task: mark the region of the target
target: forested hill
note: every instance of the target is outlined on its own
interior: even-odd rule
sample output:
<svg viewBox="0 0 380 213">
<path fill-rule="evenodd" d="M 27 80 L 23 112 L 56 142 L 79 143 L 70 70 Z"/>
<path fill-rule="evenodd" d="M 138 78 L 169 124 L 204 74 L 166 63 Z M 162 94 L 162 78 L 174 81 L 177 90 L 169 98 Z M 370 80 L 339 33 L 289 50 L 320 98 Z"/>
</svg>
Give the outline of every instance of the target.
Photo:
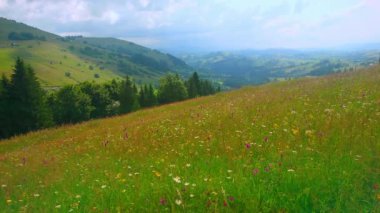
<svg viewBox="0 0 380 213">
<path fill-rule="evenodd" d="M 181 60 L 173 56 L 126 41 L 113 38 L 88 38 L 80 36 L 63 37 L 49 33 L 16 21 L 0 18 L 0 74 L 10 75 L 14 61 L 17 57 L 21 57 L 35 68 L 37 76 L 44 86 L 59 86 L 86 81 L 105 82 L 117 78 L 121 78 L 128 75 L 134 78 L 137 83 L 155 83 L 163 75 L 169 72 L 175 72 L 185 76 L 189 76 L 193 70 Z"/>
</svg>

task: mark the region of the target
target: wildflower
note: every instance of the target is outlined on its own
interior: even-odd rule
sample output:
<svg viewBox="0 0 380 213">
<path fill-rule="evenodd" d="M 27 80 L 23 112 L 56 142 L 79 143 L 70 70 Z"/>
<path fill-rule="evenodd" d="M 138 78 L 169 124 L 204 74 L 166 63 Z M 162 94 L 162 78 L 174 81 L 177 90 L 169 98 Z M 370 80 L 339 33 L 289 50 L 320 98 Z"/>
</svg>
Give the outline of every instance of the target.
<svg viewBox="0 0 380 213">
<path fill-rule="evenodd" d="M 374 190 L 378 190 L 379 188 L 379 184 L 374 184 L 373 187 Z"/>
<path fill-rule="evenodd" d="M 177 176 L 172 179 L 177 183 L 181 183 L 181 178 Z"/>
<path fill-rule="evenodd" d="M 291 172 L 295 172 L 295 170 L 293 169 L 289 169 L 286 171 Z"/>
<path fill-rule="evenodd" d="M 292 129 L 292 133 L 295 135 L 298 135 L 299 134 L 299 130 L 297 129 Z"/>
<path fill-rule="evenodd" d="M 159 172 L 155 171 L 154 173 L 156 177 L 160 177 L 161 175 Z"/>
<path fill-rule="evenodd" d="M 57 208 L 57 209 L 62 207 L 60 206 L 62 205 L 56 205 L 55 208 Z"/>
<path fill-rule="evenodd" d="M 224 199 L 223 204 L 225 207 L 229 205 L 228 204 L 226 200 L 225 201 Z"/>
<path fill-rule="evenodd" d="M 259 169 L 257 168 L 255 168 L 252 172 L 255 177 L 259 172 Z"/>
<path fill-rule="evenodd" d="M 103 189 L 107 187 L 106 185 L 102 185 L 101 188 Z"/>
<path fill-rule="evenodd" d="M 178 199 L 176 199 L 175 202 L 177 205 L 181 205 L 182 203 L 182 201 Z"/>
<path fill-rule="evenodd" d="M 268 142 L 269 139 L 267 135 L 264 139 L 264 142 Z"/>
<path fill-rule="evenodd" d="M 250 149 L 251 148 L 251 144 L 248 143 L 244 146 L 246 146 L 246 149 Z"/>
<path fill-rule="evenodd" d="M 34 197 L 39 197 L 40 196 L 37 192 L 35 195 L 34 193 Z"/>
<path fill-rule="evenodd" d="M 160 198 L 160 204 L 162 205 L 166 205 L 167 204 L 167 200 L 164 198 Z"/>
<path fill-rule="evenodd" d="M 9 199 L 10 200 L 6 200 L 7 204 L 9 204 L 13 201 Z"/>
<path fill-rule="evenodd" d="M 313 135 L 313 131 L 311 130 L 307 130 L 306 129 L 305 134 L 307 137 L 312 137 Z"/>
<path fill-rule="evenodd" d="M 186 167 L 191 167 L 191 164 L 186 164 Z"/>
<path fill-rule="evenodd" d="M 116 179 L 120 179 L 122 174 L 120 173 L 118 173 L 115 178 Z"/>
<path fill-rule="evenodd" d="M 190 183 L 187 182 L 183 185 L 187 186 L 191 184 Z"/>
<path fill-rule="evenodd" d="M 190 194 L 190 198 L 193 198 L 195 196 L 192 194 Z"/>
</svg>

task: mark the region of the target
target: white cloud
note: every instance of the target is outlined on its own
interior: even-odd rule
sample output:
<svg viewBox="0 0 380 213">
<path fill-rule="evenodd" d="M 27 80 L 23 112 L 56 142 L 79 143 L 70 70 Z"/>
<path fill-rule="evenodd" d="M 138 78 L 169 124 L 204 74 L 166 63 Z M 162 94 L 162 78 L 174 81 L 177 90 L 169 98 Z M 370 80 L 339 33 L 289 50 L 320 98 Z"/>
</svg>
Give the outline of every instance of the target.
<svg viewBox="0 0 380 213">
<path fill-rule="evenodd" d="M 8 6 L 7 1 L 8 0 L 0 0 L 0 9 L 3 9 L 7 7 Z"/>
<path fill-rule="evenodd" d="M 120 19 L 120 15 L 116 12 L 112 10 L 108 10 L 104 12 L 101 18 L 101 19 L 106 21 L 110 23 L 110 24 L 114 24 L 118 22 Z"/>
<path fill-rule="evenodd" d="M 150 0 L 139 0 L 140 5 L 145 8 L 146 7 L 150 4 Z"/>
</svg>

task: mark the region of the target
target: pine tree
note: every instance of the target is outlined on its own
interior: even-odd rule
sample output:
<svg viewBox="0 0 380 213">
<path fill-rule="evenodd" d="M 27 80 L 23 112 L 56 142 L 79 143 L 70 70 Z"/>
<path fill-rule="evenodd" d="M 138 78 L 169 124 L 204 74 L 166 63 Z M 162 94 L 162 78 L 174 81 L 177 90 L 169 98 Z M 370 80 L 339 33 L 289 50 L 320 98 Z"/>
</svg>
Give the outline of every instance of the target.
<svg viewBox="0 0 380 213">
<path fill-rule="evenodd" d="M 10 125 L 10 121 L 11 119 L 9 115 L 10 110 L 8 102 L 9 98 L 8 99 L 9 89 L 10 83 L 8 79 L 5 75 L 3 75 L 0 81 L 0 139 L 3 138 L 9 137 L 11 132 Z"/>
<path fill-rule="evenodd" d="M 155 93 L 155 91 L 152 85 L 150 84 L 146 91 L 147 91 L 147 99 L 148 105 L 149 107 L 158 105 L 158 102 L 157 97 Z"/>
<path fill-rule="evenodd" d="M 7 98 L 8 109 L 7 115 L 11 118 L 8 125 L 10 126 L 10 135 L 22 133 L 29 131 L 47 127 L 53 124 L 51 112 L 46 103 L 45 94 L 40 85 L 36 77 L 33 69 L 29 66 L 27 67 L 22 60 L 18 57 L 14 70 L 9 87 Z"/>
<path fill-rule="evenodd" d="M 139 107 L 138 101 L 136 93 L 137 88 L 136 87 L 128 76 L 127 76 L 123 83 L 121 87 L 120 95 L 119 99 L 120 103 L 120 110 L 119 108 L 120 113 L 128 113 L 138 109 Z"/>
<path fill-rule="evenodd" d="M 200 96 L 200 80 L 198 75 L 197 72 L 194 72 L 193 74 L 186 83 L 188 94 L 189 98 L 193 98 L 199 96 Z"/>
<path fill-rule="evenodd" d="M 140 105 L 142 108 L 147 107 L 146 99 L 147 99 L 145 87 L 143 85 L 141 88 L 140 86 L 139 97 L 139 101 Z"/>
<path fill-rule="evenodd" d="M 185 100 L 189 97 L 188 96 L 187 90 L 184 83 L 178 74 L 168 74 L 167 76 L 163 77 L 160 81 L 159 94 L 158 92 L 159 102 L 162 104 Z"/>
</svg>

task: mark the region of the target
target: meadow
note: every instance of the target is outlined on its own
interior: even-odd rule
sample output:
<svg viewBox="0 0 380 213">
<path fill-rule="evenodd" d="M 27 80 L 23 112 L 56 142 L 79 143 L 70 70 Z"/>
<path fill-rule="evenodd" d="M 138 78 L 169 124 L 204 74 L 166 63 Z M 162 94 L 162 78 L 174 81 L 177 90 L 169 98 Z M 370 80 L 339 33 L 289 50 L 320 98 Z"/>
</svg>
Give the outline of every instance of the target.
<svg viewBox="0 0 380 213">
<path fill-rule="evenodd" d="M 69 84 L 74 84 L 85 81 L 92 81 L 100 83 L 104 82 L 108 82 L 114 79 L 123 79 L 116 73 L 110 70 L 102 70 L 94 63 L 92 61 L 81 58 L 53 42 L 27 41 L 22 41 L 17 43 L 18 46 L 13 48 L 0 48 L 0 59 L 3 63 L 0 66 L 0 74 L 4 74 L 8 76 L 12 73 L 15 59 L 18 57 L 22 58 L 35 69 L 38 78 L 44 87 L 58 87 Z M 98 78 L 94 77 L 96 73 L 100 76 Z"/>
<path fill-rule="evenodd" d="M 131 114 L 35 132 L 0 142 L 0 212 L 198 212 L 380 212 L 380 66 L 363 70 L 315 78 L 307 78 L 251 87 L 139 111 Z"/>
</svg>

